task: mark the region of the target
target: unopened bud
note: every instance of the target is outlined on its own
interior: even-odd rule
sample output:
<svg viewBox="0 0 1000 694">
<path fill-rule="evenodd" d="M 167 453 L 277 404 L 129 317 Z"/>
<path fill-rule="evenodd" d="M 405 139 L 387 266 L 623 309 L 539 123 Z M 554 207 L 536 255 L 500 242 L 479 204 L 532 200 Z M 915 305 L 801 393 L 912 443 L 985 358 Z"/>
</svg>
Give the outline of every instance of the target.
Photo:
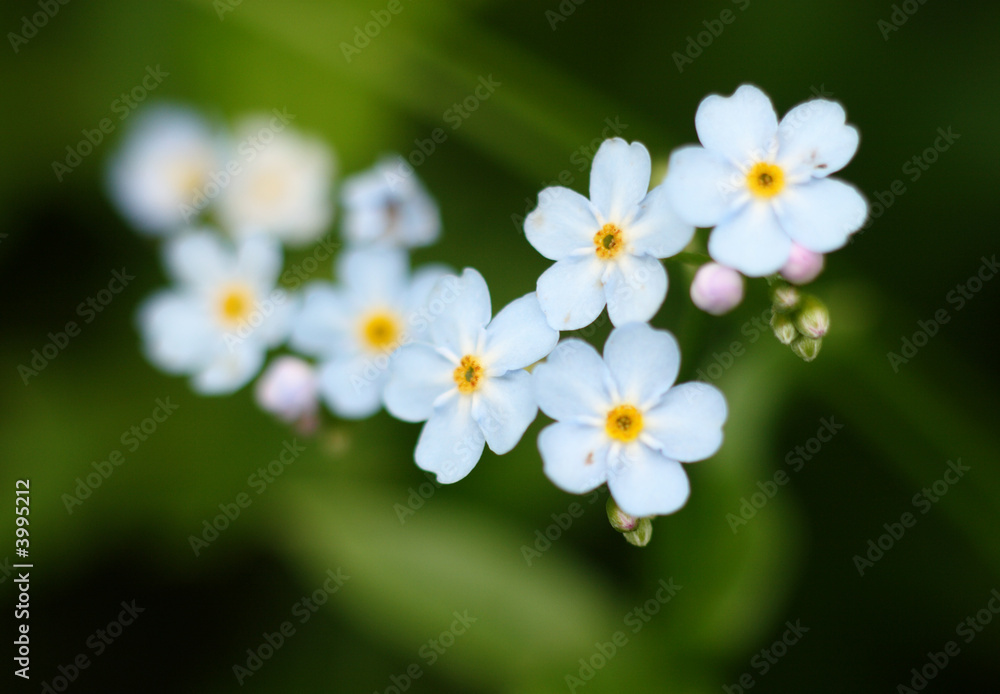
<svg viewBox="0 0 1000 694">
<path fill-rule="evenodd" d="M 824 265 L 824 255 L 809 250 L 793 242 L 789 258 L 785 265 L 779 273 L 788 281 L 798 285 L 806 284 L 812 281 L 822 272 Z"/>
<path fill-rule="evenodd" d="M 821 338 L 816 339 L 802 336 L 792 343 L 791 347 L 793 352 L 805 361 L 809 362 L 815 359 L 819 354 L 822 342 Z"/>
<path fill-rule="evenodd" d="M 271 363 L 257 382 L 255 390 L 255 399 L 262 409 L 289 423 L 297 423 L 304 432 L 315 428 L 318 405 L 318 387 L 317 378 L 314 368 L 299 358 L 288 356 L 283 356 L 276 359 Z"/>
<path fill-rule="evenodd" d="M 639 523 L 640 519 L 624 512 L 617 504 L 612 497 L 609 496 L 606 505 L 607 516 L 611 525 L 616 531 L 624 533 L 635 530 Z"/>
<path fill-rule="evenodd" d="M 742 275 L 737 271 L 714 262 L 710 262 L 700 267 L 696 273 L 690 289 L 691 300 L 697 307 L 712 315 L 721 315 L 728 312 L 740 304 L 744 296 L 744 280 Z"/>
<path fill-rule="evenodd" d="M 821 338 L 828 332 L 830 325 L 829 311 L 821 301 L 813 296 L 806 294 L 795 314 L 795 326 L 802 335 L 812 338 Z"/>
<path fill-rule="evenodd" d="M 783 313 L 792 311 L 798 306 L 800 299 L 800 293 L 795 287 L 782 283 L 772 287 L 772 294 L 773 308 L 775 312 Z"/>
<path fill-rule="evenodd" d="M 650 518 L 641 518 L 635 530 L 624 533 L 624 537 L 631 545 L 639 547 L 644 547 L 650 542 L 652 533 L 652 524 Z"/>
<path fill-rule="evenodd" d="M 773 312 L 770 323 L 777 339 L 784 345 L 790 345 L 799 335 L 794 323 L 788 314 Z"/>
</svg>

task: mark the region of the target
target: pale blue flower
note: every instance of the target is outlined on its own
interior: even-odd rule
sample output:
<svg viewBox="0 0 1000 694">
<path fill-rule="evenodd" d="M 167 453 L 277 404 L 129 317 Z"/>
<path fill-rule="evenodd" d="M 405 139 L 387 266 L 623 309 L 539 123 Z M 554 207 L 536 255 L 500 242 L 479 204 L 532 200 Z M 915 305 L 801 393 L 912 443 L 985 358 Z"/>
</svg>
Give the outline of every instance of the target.
<svg viewBox="0 0 1000 694">
<path fill-rule="evenodd" d="M 624 512 L 637 517 L 668 514 L 682 507 L 690 494 L 689 482 L 681 463 L 708 459 L 722 444 L 722 426 L 727 416 L 727 405 L 721 392 L 713 386 L 697 382 L 674 385 L 681 359 L 675 337 L 640 322 L 615 328 L 606 342 L 603 359 L 591 345 L 576 339 L 564 340 L 532 374 L 541 411 L 557 421 L 539 434 L 538 444 L 546 474 L 560 489 L 577 494 L 588 492 L 606 482 L 613 498 Z"/>
<path fill-rule="evenodd" d="M 681 221 L 671 207 L 661 186 L 647 193 L 652 168 L 649 153 L 640 142 L 629 144 L 621 138 L 605 140 L 594 157 L 590 181 L 590 199 L 564 187 L 549 187 L 540 192 L 538 207 L 525 218 L 525 231 L 528 241 L 544 256 L 557 262 L 540 276 L 537 283 L 538 299 L 550 325 L 557 330 L 572 330 L 584 327 L 595 320 L 606 304 L 611 322 L 616 325 L 634 321 L 649 321 L 661 307 L 667 293 L 667 274 L 658 259 L 677 255 L 693 237 L 694 227 Z"/>
</svg>

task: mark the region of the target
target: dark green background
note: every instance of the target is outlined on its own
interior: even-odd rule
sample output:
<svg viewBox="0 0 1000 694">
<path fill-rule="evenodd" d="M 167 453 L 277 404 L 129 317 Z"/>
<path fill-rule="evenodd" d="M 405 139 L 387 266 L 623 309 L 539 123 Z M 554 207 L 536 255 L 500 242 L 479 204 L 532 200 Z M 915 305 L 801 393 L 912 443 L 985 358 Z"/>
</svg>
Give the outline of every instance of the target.
<svg viewBox="0 0 1000 694">
<path fill-rule="evenodd" d="M 997 692 L 1000 624 L 990 624 L 968 645 L 955 635 L 957 623 L 985 607 L 1000 580 L 995 324 L 1000 282 L 989 282 L 959 311 L 946 297 L 998 250 L 996 214 L 998 7 L 929 0 L 886 40 L 876 23 L 894 13 L 890 3 L 776 1 L 625 4 L 586 0 L 553 29 L 545 12 L 559 12 L 559 2 L 412 1 L 348 64 L 339 46 L 387 3 L 246 0 L 220 18 L 210 2 L 69 1 L 17 54 L 3 43 L 0 278 L 4 338 L 0 348 L 1 527 L 13 528 L 13 480 L 31 478 L 33 691 L 57 674 L 132 598 L 147 611 L 76 679 L 69 691 L 237 691 L 232 667 L 291 615 L 293 603 L 322 585 L 325 570 L 340 568 L 352 578 L 243 687 L 261 692 L 381 692 L 414 661 L 425 671 L 410 691 L 559 692 L 599 643 L 624 629 L 629 641 L 579 692 L 717 692 L 749 672 L 759 692 L 893 691 L 951 639 L 962 649 L 927 691 Z M 443 241 L 415 257 L 477 267 L 490 284 L 495 308 L 531 289 L 546 264 L 513 224 L 545 184 L 569 169 L 576 190 L 587 190 L 579 155 L 616 116 L 662 167 L 672 147 L 695 140 L 693 117 L 700 98 L 752 81 L 770 94 L 780 114 L 822 88 L 842 102 L 863 136 L 857 156 L 841 175 L 873 198 L 899 178 L 907 189 L 852 245 L 832 255 L 815 290 L 832 308 L 833 328 L 816 363 L 804 364 L 769 336 L 742 327 L 768 307 L 761 280 L 752 284 L 744 305 L 722 320 L 696 313 L 687 298 L 688 269 L 668 260 L 672 289 L 655 324 L 675 331 L 683 348 L 682 381 L 718 361 L 737 339 L 745 351 L 718 381 L 732 408 L 723 452 L 689 469 L 694 494 L 681 513 L 655 521 L 653 543 L 642 551 L 624 544 L 595 502 L 529 567 L 520 550 L 575 501 L 545 480 L 534 444 L 541 420 L 509 456 L 486 455 L 467 480 L 436 493 L 402 525 L 393 509 L 427 478 L 410 462 L 418 428 L 381 415 L 362 423 L 326 422 L 322 435 L 197 559 L 187 539 L 247 487 L 246 478 L 294 435 L 255 409 L 249 387 L 227 398 L 197 398 L 182 380 L 162 375 L 142 358 L 133 319 L 139 301 L 164 282 L 156 244 L 130 231 L 107 202 L 101 177 L 124 124 L 59 183 L 51 166 L 155 65 L 170 73 L 153 97 L 187 103 L 222 119 L 286 106 L 299 129 L 323 136 L 337 151 L 342 175 L 360 171 L 386 151 L 408 153 L 437 127 L 449 135 L 417 172 L 442 205 Z M 16 370 L 123 266 L 137 278 L 27 386 Z M 862 577 L 851 560 L 905 511 L 917 512 L 918 523 Z M 60 496 L 116 448 L 126 462 L 70 515 Z M 782 468 L 792 480 L 735 536 L 725 517 Z M 181 407 L 134 453 L 125 452 L 119 437 L 167 395 Z M 896 374 L 886 356 L 943 307 L 951 320 Z M 972 469 L 924 516 L 910 500 L 959 458 Z M 671 56 L 726 8 L 736 17 L 682 73 Z M 422 645 L 448 628 L 457 609 L 479 619 L 432 667 L 419 654 Z M 684 588 L 636 634 L 622 620 L 671 577 Z M 489 74 L 502 85 L 456 130 L 443 114 Z M 751 660 L 797 619 L 810 630 L 764 675 Z M 784 461 L 832 415 L 844 428 L 796 473 Z M 948 126 L 961 137 L 915 182 L 901 170 Z M 38 5 L 18 0 L 0 10 L 0 31 L 16 31 Z M 0 562 L 13 553 L 13 532 L 3 531 Z M 3 613 L 15 596 L 5 578 Z"/>
</svg>

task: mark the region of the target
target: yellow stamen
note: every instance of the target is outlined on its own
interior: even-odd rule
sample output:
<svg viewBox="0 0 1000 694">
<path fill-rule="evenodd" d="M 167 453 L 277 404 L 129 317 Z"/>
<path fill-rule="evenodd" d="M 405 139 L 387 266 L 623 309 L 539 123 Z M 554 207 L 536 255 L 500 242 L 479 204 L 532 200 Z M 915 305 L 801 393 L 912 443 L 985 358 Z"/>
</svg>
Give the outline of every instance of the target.
<svg viewBox="0 0 1000 694">
<path fill-rule="evenodd" d="M 624 442 L 634 441 L 639 435 L 643 428 L 643 415 L 635 406 L 625 404 L 614 408 L 608 413 L 606 421 L 606 432 L 612 438 Z"/>
<path fill-rule="evenodd" d="M 753 195 L 760 198 L 770 198 L 781 192 L 785 185 L 784 171 L 777 165 L 764 162 L 759 162 L 753 166 L 747 176 L 747 185 Z"/>
<path fill-rule="evenodd" d="M 453 373 L 453 379 L 457 386 L 460 393 L 469 394 L 477 390 L 482 384 L 484 371 L 483 366 L 477 358 L 471 355 L 465 355 L 461 360 L 458 367 L 456 367 Z"/>
<path fill-rule="evenodd" d="M 598 257 L 604 259 L 611 259 L 618 255 L 624 248 L 624 242 L 622 238 L 622 230 L 618 226 L 609 223 L 604 225 L 595 235 L 593 239 L 595 246 L 595 252 Z"/>
<path fill-rule="evenodd" d="M 381 351 L 394 349 L 398 342 L 402 332 L 399 319 L 393 314 L 387 311 L 379 311 L 368 315 L 362 322 L 362 338 L 365 345 L 371 349 Z"/>
<path fill-rule="evenodd" d="M 252 311 L 254 303 L 254 297 L 252 291 L 244 285 L 230 285 L 224 289 L 219 298 L 217 306 L 219 316 L 223 323 L 230 324 L 237 324 L 246 320 Z"/>
</svg>

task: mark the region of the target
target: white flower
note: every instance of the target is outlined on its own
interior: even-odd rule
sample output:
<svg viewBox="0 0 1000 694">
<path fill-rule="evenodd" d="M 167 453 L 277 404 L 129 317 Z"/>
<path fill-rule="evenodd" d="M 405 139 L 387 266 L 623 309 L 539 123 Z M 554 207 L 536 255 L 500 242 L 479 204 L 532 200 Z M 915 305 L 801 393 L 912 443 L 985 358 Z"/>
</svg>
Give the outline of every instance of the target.
<svg viewBox="0 0 1000 694">
<path fill-rule="evenodd" d="M 540 193 L 538 207 L 525 219 L 525 231 L 528 240 L 542 255 L 557 262 L 541 275 L 537 283 L 538 299 L 550 325 L 557 330 L 571 330 L 584 327 L 594 321 L 606 304 L 611 322 L 616 325 L 651 319 L 663 303 L 667 290 L 667 274 L 658 259 L 678 254 L 692 238 L 695 228 L 680 221 L 672 209 L 661 186 L 647 193 L 651 172 L 650 154 L 640 142 L 629 144 L 621 138 L 605 140 L 594 157 L 590 181 L 590 200 L 564 187 L 548 187 Z"/>
<path fill-rule="evenodd" d="M 136 116 L 118 151 L 112 158 L 108 172 L 108 184 L 110 196 L 128 221 L 140 231 L 152 234 L 168 234 L 191 222 L 189 210 L 196 193 L 204 186 L 212 172 L 219 166 L 221 145 L 206 122 L 191 110 L 170 106 L 160 106 L 148 110 Z"/>
<path fill-rule="evenodd" d="M 558 341 L 558 332 L 548 326 L 533 292 L 508 304 L 491 320 L 491 302 L 487 286 L 479 272 L 467 268 L 459 278 L 447 277 L 438 282 L 427 305 L 435 316 L 428 329 L 427 341 L 404 346 L 395 355 L 385 393 L 386 409 L 400 420 L 416 422 L 426 420 L 414 453 L 418 467 L 437 474 L 438 482 L 451 483 L 464 478 L 479 461 L 486 443 L 495 454 L 508 453 L 518 442 L 538 411 L 527 367 L 547 355 Z"/>
<path fill-rule="evenodd" d="M 560 489 L 581 495 L 606 482 L 613 498 L 627 514 L 639 517 L 668 514 L 683 506 L 689 495 L 689 482 L 680 462 L 700 461 L 714 454 L 722 444 L 722 427 L 728 412 L 722 392 L 711 385 L 695 382 L 673 386 L 681 363 L 677 342 L 670 333 L 637 323 L 615 328 L 605 344 L 604 360 L 590 344 L 574 339 L 563 341 L 533 373 L 540 409 L 558 422 L 543 429 L 537 441 L 547 475 Z"/>
<path fill-rule="evenodd" d="M 345 239 L 352 244 L 374 244 L 409 248 L 429 245 L 438 239 L 441 223 L 437 205 L 401 157 L 397 155 L 383 158 L 373 168 L 344 180 L 342 199 L 345 210 L 343 228 Z"/>
<path fill-rule="evenodd" d="M 687 146 L 672 152 L 665 184 L 670 199 L 683 219 L 701 227 L 715 226 L 707 249 L 716 261 L 753 277 L 778 272 L 789 258 L 793 241 L 814 253 L 825 253 L 844 246 L 850 234 L 860 228 L 867 215 L 867 202 L 853 186 L 828 176 L 846 166 L 858 148 L 858 130 L 845 124 L 846 114 L 840 104 L 818 98 L 793 108 L 779 124 L 770 99 L 756 87 L 743 84 L 730 98 L 711 94 L 700 103 L 694 123 L 702 146 Z"/>
<path fill-rule="evenodd" d="M 389 249 L 359 249 L 342 252 L 337 259 L 338 286 L 316 282 L 306 289 L 303 308 L 296 320 L 291 339 L 292 346 L 302 352 L 320 358 L 319 381 L 321 395 L 332 412 L 344 418 L 364 418 L 380 410 L 388 373 L 389 357 L 401 346 L 419 337 L 431 319 L 425 304 L 433 285 L 450 270 L 437 266 L 430 266 L 417 271 L 411 280 L 408 270 L 408 258 L 405 251 Z"/>
<path fill-rule="evenodd" d="M 295 132 L 279 117 L 249 119 L 239 129 L 239 142 L 230 161 L 235 171 L 218 199 L 218 214 L 221 225 L 235 237 L 259 234 L 271 235 L 290 245 L 303 245 L 318 238 L 329 225 L 333 216 L 332 190 L 335 165 L 332 153 L 321 141 L 305 137 Z"/>
<path fill-rule="evenodd" d="M 147 355 L 152 362 L 168 373 L 192 375 L 192 387 L 204 394 L 221 394 L 234 391 L 252 379 L 260 369 L 267 349 L 280 343 L 287 333 L 292 303 L 284 291 L 274 288 L 282 263 L 280 246 L 274 241 L 261 238 L 246 239 L 235 247 L 209 232 L 202 231 L 171 239 L 165 249 L 166 270 L 180 286 L 156 294 L 143 304 L 138 316 Z"/>
<path fill-rule="evenodd" d="M 287 355 L 279 357 L 270 363 L 256 383 L 255 392 L 255 400 L 261 408 L 288 423 L 299 423 L 301 429 L 310 430 L 315 429 L 318 404 L 318 387 L 316 371 L 310 364 L 299 358 Z"/>
</svg>

